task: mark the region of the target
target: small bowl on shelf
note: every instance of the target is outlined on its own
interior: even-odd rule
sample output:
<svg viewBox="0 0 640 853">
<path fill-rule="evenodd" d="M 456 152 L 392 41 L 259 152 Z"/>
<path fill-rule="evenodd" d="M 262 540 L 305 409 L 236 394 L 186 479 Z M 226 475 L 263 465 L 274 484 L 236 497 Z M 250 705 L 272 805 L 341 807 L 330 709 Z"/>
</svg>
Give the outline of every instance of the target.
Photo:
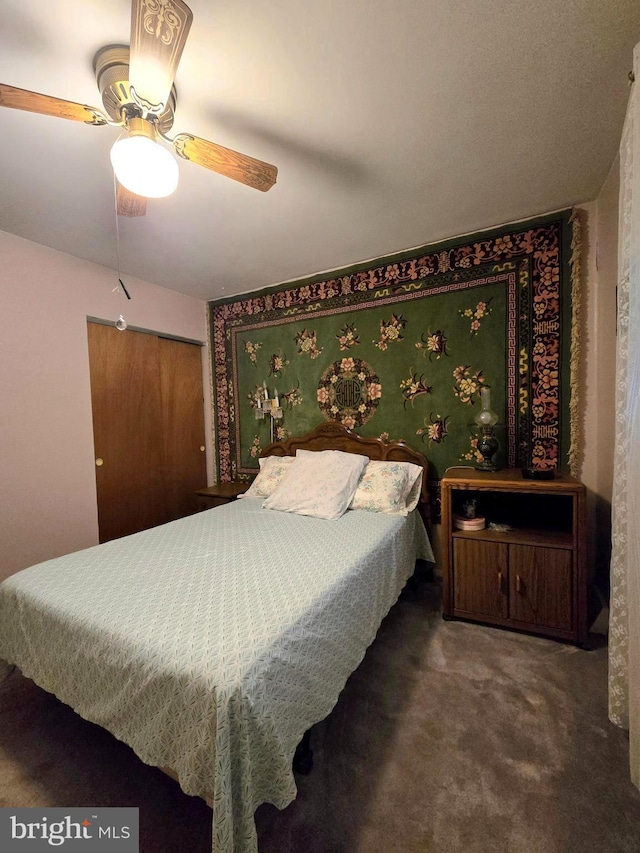
<svg viewBox="0 0 640 853">
<path fill-rule="evenodd" d="M 456 514 L 453 514 L 453 524 L 455 529 L 472 531 L 483 530 L 486 526 L 486 519 L 482 516 L 476 516 L 471 518 Z"/>
</svg>

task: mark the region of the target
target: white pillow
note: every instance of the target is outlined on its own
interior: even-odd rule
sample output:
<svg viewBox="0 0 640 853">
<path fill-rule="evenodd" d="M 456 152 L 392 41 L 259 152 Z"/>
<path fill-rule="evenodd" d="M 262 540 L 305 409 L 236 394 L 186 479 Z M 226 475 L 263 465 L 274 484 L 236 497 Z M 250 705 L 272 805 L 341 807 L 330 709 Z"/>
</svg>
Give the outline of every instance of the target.
<svg viewBox="0 0 640 853">
<path fill-rule="evenodd" d="M 293 464 L 284 478 L 273 493 L 263 504 L 264 508 L 330 519 L 337 519 L 347 510 L 355 492 L 361 475 L 369 460 L 366 456 L 333 450 L 315 451 L 298 450 Z"/>
<path fill-rule="evenodd" d="M 259 458 L 260 471 L 247 491 L 239 497 L 258 497 L 265 498 L 272 494 L 283 479 L 290 469 L 292 464 L 296 458 L 292 456 L 270 456 Z"/>
<path fill-rule="evenodd" d="M 414 481 L 405 499 L 405 506 L 408 513 L 412 511 L 417 507 L 422 495 L 422 490 L 424 470 L 422 466 L 414 466 L 419 468 L 419 474 Z M 403 463 L 405 464 L 412 465 L 412 463 Z"/>
<path fill-rule="evenodd" d="M 372 460 L 365 468 L 349 508 L 405 516 L 417 506 L 421 492 L 423 467 L 412 463 L 396 461 L 380 461 Z"/>
</svg>

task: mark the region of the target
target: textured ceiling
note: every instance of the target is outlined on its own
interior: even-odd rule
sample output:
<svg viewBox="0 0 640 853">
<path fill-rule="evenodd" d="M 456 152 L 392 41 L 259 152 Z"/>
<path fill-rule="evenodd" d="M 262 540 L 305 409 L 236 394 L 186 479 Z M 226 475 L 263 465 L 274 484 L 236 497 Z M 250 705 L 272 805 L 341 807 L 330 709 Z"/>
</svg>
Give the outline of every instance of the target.
<svg viewBox="0 0 640 853">
<path fill-rule="evenodd" d="M 219 298 L 595 198 L 615 158 L 626 106 L 633 45 L 640 39 L 639 0 L 428 0 L 244 0 L 190 0 L 194 21 L 176 80 L 178 99 L 174 132 L 186 131 L 278 165 L 278 184 L 264 194 L 181 160 L 179 189 L 168 199 L 150 201 L 146 218 L 119 220 L 121 271 L 200 298 Z M 0 108 L 0 229 L 112 268 L 116 266 L 116 227 L 109 150 L 119 131 Z M 130 7 L 127 0 L 3 0 L 0 10 L 0 82 L 100 107 L 91 61 L 100 46 L 129 42 Z"/>
</svg>

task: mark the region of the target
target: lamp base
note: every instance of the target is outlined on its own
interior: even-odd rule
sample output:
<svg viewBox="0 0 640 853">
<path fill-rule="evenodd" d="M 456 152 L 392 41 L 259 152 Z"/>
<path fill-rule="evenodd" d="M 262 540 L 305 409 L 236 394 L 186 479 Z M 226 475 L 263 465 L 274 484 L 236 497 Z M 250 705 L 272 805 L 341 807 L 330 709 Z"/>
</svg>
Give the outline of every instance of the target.
<svg viewBox="0 0 640 853">
<path fill-rule="evenodd" d="M 475 467 L 477 470 L 490 472 L 497 471 L 498 467 L 494 462 L 494 457 L 499 447 L 499 444 L 493 433 L 493 426 L 483 426 L 481 435 L 478 441 L 477 448 L 483 459 Z"/>
<path fill-rule="evenodd" d="M 483 460 L 483 461 L 475 465 L 475 469 L 481 471 L 494 472 L 498 470 L 498 466 L 491 461 Z"/>
</svg>

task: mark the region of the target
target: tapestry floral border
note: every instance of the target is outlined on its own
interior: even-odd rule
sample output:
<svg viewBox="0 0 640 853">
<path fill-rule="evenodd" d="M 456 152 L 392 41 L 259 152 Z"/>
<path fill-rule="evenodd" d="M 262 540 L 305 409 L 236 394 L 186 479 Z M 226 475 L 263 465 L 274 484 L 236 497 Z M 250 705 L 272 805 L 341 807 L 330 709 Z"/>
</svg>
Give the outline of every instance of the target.
<svg viewBox="0 0 640 853">
<path fill-rule="evenodd" d="M 508 457 L 510 466 L 525 457 L 540 468 L 565 467 L 561 414 L 568 410 L 569 381 L 563 378 L 569 362 L 563 337 L 575 332 L 570 321 L 571 297 L 568 269 L 575 287 L 576 271 L 573 257 L 568 251 L 573 225 L 571 210 L 420 249 L 343 270 L 265 289 L 236 299 L 209 303 L 213 351 L 219 478 L 223 481 L 237 477 L 243 467 L 239 458 L 239 432 L 235 329 L 285 324 L 309 315 L 317 316 L 346 312 L 367 304 L 394 304 L 459 287 L 471 287 L 484 275 L 502 276 L 519 285 L 519 298 L 513 285 L 508 289 L 508 326 L 507 357 L 509 362 L 507 396 Z M 528 299 L 527 311 L 518 306 L 521 299 Z M 345 341 L 348 345 L 348 330 L 345 326 Z"/>
</svg>

